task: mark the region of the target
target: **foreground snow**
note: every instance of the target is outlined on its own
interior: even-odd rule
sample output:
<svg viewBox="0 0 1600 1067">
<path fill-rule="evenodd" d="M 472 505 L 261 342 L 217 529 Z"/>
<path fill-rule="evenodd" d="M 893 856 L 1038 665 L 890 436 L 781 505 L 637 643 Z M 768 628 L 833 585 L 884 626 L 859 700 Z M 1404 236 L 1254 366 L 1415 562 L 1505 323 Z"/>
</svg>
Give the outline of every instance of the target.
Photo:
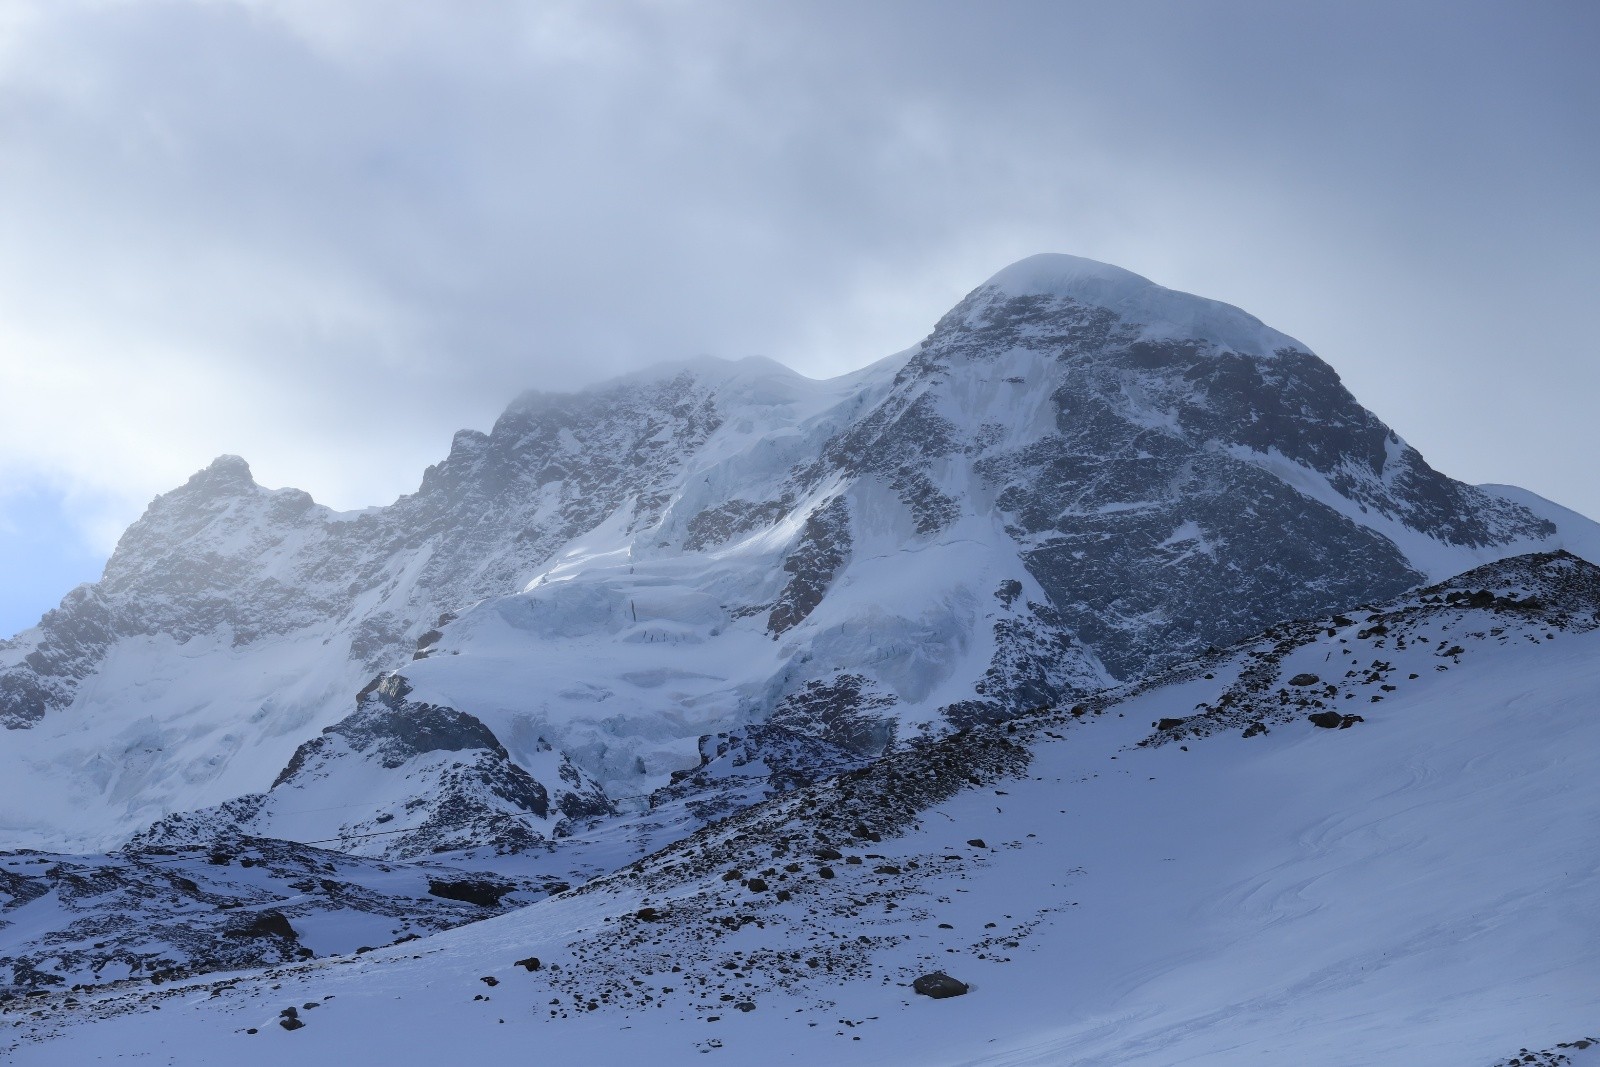
<svg viewBox="0 0 1600 1067">
<path fill-rule="evenodd" d="M 1232 730 L 1142 747 L 1153 723 L 1214 702 L 1254 660 L 1243 650 L 1192 676 L 1080 716 L 1061 715 L 992 743 L 1026 742 L 1034 754 L 1025 774 L 971 786 L 921 814 L 903 836 L 841 840 L 841 859 L 819 859 L 804 832 L 807 805 L 847 804 L 846 793 L 817 788 L 781 798 L 595 885 L 477 924 L 355 957 L 168 985 L 43 996 L 1 1014 L 0 1048 L 9 1064 L 62 1064 L 158 1056 L 171 1063 L 412 1062 L 530 1057 L 563 1063 L 790 1062 L 961 1064 L 1489 1064 L 1595 1033 L 1600 972 L 1600 857 L 1592 848 L 1600 807 L 1600 631 L 1564 633 L 1533 622 L 1491 633 L 1468 611 L 1441 608 L 1412 626 L 1404 650 L 1338 628 L 1284 658 L 1281 669 L 1339 677 L 1377 649 L 1393 688 L 1352 675 L 1339 683 L 1365 721 L 1345 730 L 1318 730 L 1299 717 L 1246 740 Z M 969 996 L 937 1002 L 911 994 L 911 978 L 941 968 L 973 986 Z M 765 865 L 790 900 L 747 881 Z M 290 1006 L 306 1025 L 291 1032 L 278 1024 Z M 1594 1049 L 1555 1051 L 1592 1064 Z M 537 972 L 515 964 L 537 955 Z"/>
</svg>

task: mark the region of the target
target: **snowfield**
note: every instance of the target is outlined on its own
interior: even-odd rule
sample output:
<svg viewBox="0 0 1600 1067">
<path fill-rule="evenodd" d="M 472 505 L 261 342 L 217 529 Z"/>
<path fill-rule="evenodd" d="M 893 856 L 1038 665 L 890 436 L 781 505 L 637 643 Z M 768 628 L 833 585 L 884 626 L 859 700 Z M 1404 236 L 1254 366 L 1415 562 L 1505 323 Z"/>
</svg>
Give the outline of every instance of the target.
<svg viewBox="0 0 1600 1067">
<path fill-rule="evenodd" d="M 1544 556 L 1455 584 L 1333 619 L 1276 630 L 1133 691 L 1006 727 L 990 727 L 761 804 L 587 886 L 500 916 L 388 949 L 247 973 L 49 994 L 7 1004 L 0 1048 L 15 1065 L 115 1061 L 254 1064 L 539 1059 L 554 1062 L 941 1064 L 1409 1064 L 1596 1063 L 1594 1048 L 1563 1047 L 1595 1033 L 1600 973 L 1600 624 L 1588 565 Z M 910 980 L 936 968 L 971 985 L 968 995 L 937 1001 L 911 993 Z M 1347 729 L 1317 729 L 1302 714 L 1314 699 L 1362 717 Z M 1540 580 L 1575 573 L 1588 585 L 1555 607 Z M 1266 724 L 1246 738 L 1239 721 Z"/>
</svg>

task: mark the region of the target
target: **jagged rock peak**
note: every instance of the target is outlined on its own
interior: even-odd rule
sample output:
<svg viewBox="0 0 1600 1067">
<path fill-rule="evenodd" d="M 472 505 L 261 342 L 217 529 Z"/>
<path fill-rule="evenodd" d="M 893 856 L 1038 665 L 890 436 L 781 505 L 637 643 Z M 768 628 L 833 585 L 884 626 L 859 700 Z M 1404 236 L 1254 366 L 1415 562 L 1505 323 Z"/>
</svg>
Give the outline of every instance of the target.
<svg viewBox="0 0 1600 1067">
<path fill-rule="evenodd" d="M 1203 340 L 1246 355 L 1271 356 L 1284 349 L 1310 351 L 1302 342 L 1269 327 L 1241 309 L 1222 302 L 1163 287 L 1138 274 L 1116 266 L 1067 254 L 1043 253 L 1019 260 L 992 276 L 962 304 L 969 318 L 996 303 L 1031 298 L 1064 299 L 1109 310 L 1126 323 L 1138 326 L 1141 339 Z"/>
<path fill-rule="evenodd" d="M 224 454 L 214 459 L 210 464 L 190 477 L 184 488 L 191 490 L 201 490 L 214 493 L 231 493 L 247 491 L 256 487 L 248 461 L 236 455 Z"/>
</svg>

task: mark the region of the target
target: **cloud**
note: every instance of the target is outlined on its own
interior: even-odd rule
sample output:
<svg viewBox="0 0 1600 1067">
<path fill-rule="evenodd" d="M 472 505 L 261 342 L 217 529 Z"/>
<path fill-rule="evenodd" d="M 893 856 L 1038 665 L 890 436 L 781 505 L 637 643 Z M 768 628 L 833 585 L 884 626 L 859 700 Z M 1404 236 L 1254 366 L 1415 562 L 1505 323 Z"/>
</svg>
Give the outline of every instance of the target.
<svg viewBox="0 0 1600 1067">
<path fill-rule="evenodd" d="M 411 488 L 461 425 L 485 426 L 523 388 L 569 388 L 643 363 L 695 354 L 770 355 L 815 375 L 839 373 L 915 342 L 953 301 L 1006 262 L 1043 249 L 1092 255 L 1242 306 L 1316 346 L 1363 398 L 1453 474 L 1521 482 L 1594 512 L 1600 500 L 1561 459 L 1583 424 L 1575 398 L 1599 385 L 1581 307 L 1600 273 L 1593 240 L 1596 78 L 1580 47 L 1599 28 L 1585 8 L 1229 4 L 671 3 L 84 2 L 0 4 L 0 346 L 8 411 L 0 426 L 0 479 L 48 478 L 104 495 L 111 527 L 221 451 L 247 455 L 263 483 L 300 485 L 339 507 L 381 502 Z M 1498 437 L 1481 429 L 1503 403 L 1547 413 Z"/>
</svg>

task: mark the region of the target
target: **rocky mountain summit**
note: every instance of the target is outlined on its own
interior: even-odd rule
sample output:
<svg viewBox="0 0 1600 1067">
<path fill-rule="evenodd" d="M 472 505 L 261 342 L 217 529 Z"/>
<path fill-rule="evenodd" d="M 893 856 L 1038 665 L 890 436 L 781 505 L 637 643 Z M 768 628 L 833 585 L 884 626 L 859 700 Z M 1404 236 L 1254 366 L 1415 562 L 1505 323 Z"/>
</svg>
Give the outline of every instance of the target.
<svg viewBox="0 0 1600 1067">
<path fill-rule="evenodd" d="M 0 721 L 10 730 L 2 777 L 31 803 L 3 805 L 11 840 L 42 848 L 107 848 L 174 812 L 226 809 L 253 833 L 284 791 L 311 775 L 337 792 L 389 759 L 363 740 L 410 718 L 437 718 L 437 734 L 480 738 L 405 757 L 435 761 L 411 794 L 347 786 L 359 806 L 330 822 L 270 818 L 271 832 L 302 840 L 347 839 L 452 796 L 453 832 L 414 838 L 419 849 L 480 839 L 466 808 L 552 819 L 566 795 L 585 813 L 648 794 L 701 765 L 704 737 L 806 738 L 839 759 L 868 759 L 953 730 L 1083 698 L 1291 618 L 1322 615 L 1520 552 L 1597 544 L 1594 525 L 1528 495 L 1465 485 L 1440 474 L 1355 400 L 1306 347 L 1230 306 L 1166 289 L 1121 269 L 1066 256 L 1036 256 L 1004 270 L 966 297 L 916 349 L 839 379 L 815 383 L 767 361 L 704 361 L 645 372 L 571 395 L 527 394 L 486 434 L 464 430 L 415 492 L 386 507 L 336 514 L 297 491 L 259 488 L 242 460 L 226 456 L 155 502 L 124 536 L 101 581 L 74 591 L 36 627 L 0 645 Z M 382 671 L 404 706 L 348 702 Z"/>
</svg>

